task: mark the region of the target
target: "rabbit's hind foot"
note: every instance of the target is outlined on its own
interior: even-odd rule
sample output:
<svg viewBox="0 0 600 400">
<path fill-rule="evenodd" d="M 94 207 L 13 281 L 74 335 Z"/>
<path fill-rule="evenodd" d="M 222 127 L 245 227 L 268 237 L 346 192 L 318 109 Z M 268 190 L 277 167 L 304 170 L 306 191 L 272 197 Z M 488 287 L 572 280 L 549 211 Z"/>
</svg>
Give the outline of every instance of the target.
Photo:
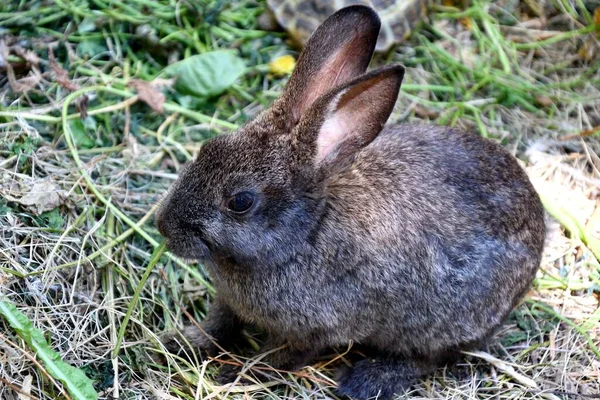
<svg viewBox="0 0 600 400">
<path fill-rule="evenodd" d="M 351 368 L 342 372 L 341 376 L 338 380 L 338 393 L 356 400 L 363 400 L 372 399 L 385 400 L 392 399 L 394 395 L 402 395 L 420 376 L 429 372 L 429 367 L 422 365 L 418 365 L 410 360 L 388 356 L 381 356 L 364 359 L 358 362 Z"/>
</svg>

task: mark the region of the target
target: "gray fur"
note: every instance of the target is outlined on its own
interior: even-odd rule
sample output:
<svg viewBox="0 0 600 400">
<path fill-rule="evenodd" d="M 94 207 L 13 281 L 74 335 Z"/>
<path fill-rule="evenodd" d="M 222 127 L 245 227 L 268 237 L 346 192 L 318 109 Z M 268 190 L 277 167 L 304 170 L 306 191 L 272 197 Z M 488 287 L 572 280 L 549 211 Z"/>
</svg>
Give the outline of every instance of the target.
<svg viewBox="0 0 600 400">
<path fill-rule="evenodd" d="M 527 291 L 539 266 L 545 234 L 542 204 L 527 177 L 514 158 L 499 145 L 474 134 L 444 127 L 407 125 L 385 127 L 377 136 L 365 133 L 355 146 L 342 144 L 325 166 L 313 163 L 317 131 L 331 113 L 333 100 L 357 87 L 368 89 L 383 81 L 389 86 L 367 110 L 372 113 L 368 131 L 384 123 L 395 101 L 404 69 L 389 67 L 334 84 L 298 118 L 293 101 L 302 91 L 302 76 L 294 75 L 285 93 L 272 107 L 235 134 L 217 137 L 203 145 L 196 160 L 184 170 L 158 213 L 156 223 L 172 251 L 184 257 L 202 259 L 209 267 L 218 293 L 203 328 L 218 341 L 226 345 L 245 323 L 251 323 L 269 332 L 269 347 L 288 346 L 267 359 L 275 368 L 299 368 L 325 348 L 357 342 L 371 349 L 372 360 L 361 361 L 339 378 L 341 393 L 357 398 L 388 397 L 407 388 L 417 377 L 452 359 L 459 350 L 473 348 L 490 336 Z M 258 205 L 246 216 L 234 216 L 225 209 L 226 199 L 244 189 L 258 193 Z M 319 42 L 309 42 L 300 62 L 323 66 L 327 36 L 315 34 Z M 363 25 L 372 31 L 376 21 L 366 7 L 349 7 L 331 19 L 339 25 L 347 15 L 365 20 Z M 187 327 L 188 338 L 203 350 L 215 350 L 201 332 Z M 337 73 L 300 66 L 298 71 L 309 70 L 311 74 Z M 353 77 L 363 72 L 367 65 L 354 67 Z M 372 51 L 373 37 L 360 45 Z M 332 31 L 344 36 L 343 26 Z"/>
</svg>

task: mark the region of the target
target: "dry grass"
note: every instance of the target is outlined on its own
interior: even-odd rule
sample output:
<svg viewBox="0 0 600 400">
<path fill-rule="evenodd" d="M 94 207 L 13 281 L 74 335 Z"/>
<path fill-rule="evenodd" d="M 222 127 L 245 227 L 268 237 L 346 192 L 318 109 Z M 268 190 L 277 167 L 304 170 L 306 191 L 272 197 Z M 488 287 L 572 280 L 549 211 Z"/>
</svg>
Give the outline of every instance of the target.
<svg viewBox="0 0 600 400">
<path fill-rule="evenodd" d="M 265 4 L 246 0 L 229 5 L 220 1 L 179 2 L 134 0 L 124 2 L 10 0 L 0 8 L 0 297 L 17 305 L 45 335 L 64 360 L 85 370 L 103 399 L 315 398 L 335 398 L 334 369 L 347 361 L 351 352 L 333 353 L 297 373 L 273 373 L 272 383 L 218 387 L 211 379 L 226 358 L 190 362 L 170 356 L 162 366 L 152 360 L 163 351 L 157 336 L 194 318 L 202 319 L 212 291 L 201 269 L 164 255 L 141 289 L 139 301 L 131 302 L 160 238 L 153 225 L 154 206 L 203 140 L 251 118 L 277 96 L 287 78 L 270 75 L 265 64 L 281 54 L 296 54 L 285 44 L 285 35 L 257 31 L 256 20 Z M 521 160 L 557 221 L 549 217 L 550 232 L 546 253 L 533 290 L 482 354 L 472 355 L 456 367 L 441 370 L 415 387 L 410 398 L 546 399 L 589 398 L 600 395 L 600 265 L 597 258 L 600 235 L 600 80 L 599 1 L 520 2 L 511 1 L 436 4 L 430 21 L 394 51 L 377 57 L 374 63 L 402 62 L 410 68 L 393 120 L 458 125 L 503 142 Z M 151 80 L 170 62 L 200 51 L 236 47 L 250 70 L 221 97 L 189 105 L 190 113 L 177 106 L 187 100 L 171 89 L 166 90 L 165 114 L 157 114 L 140 101 L 128 83 L 132 78 Z M 63 399 L 61 385 L 53 383 L 34 355 L 4 322 L 0 320 L 0 399 Z M 126 313 L 133 306 L 116 359 L 112 357 Z M 81 119 L 81 108 L 88 109 L 83 128 L 71 125 Z M 260 360 L 248 360 L 248 372 L 261 367 Z M 62 68 L 51 63 L 50 46 Z M 153 34 L 162 42 L 145 43 Z M 251 345 L 260 340 L 247 333 Z"/>
</svg>

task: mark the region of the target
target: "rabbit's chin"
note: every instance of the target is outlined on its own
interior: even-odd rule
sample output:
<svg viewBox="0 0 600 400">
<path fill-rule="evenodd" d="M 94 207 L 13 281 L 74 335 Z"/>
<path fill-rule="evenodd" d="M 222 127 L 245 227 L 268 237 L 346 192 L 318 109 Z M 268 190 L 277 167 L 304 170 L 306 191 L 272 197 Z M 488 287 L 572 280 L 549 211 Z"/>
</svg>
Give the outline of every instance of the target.
<svg viewBox="0 0 600 400">
<path fill-rule="evenodd" d="M 172 253 L 181 258 L 186 260 L 203 261 L 210 257 L 210 252 L 207 246 L 200 238 L 194 237 L 187 237 L 185 238 L 171 238 L 167 239 L 167 247 Z"/>
</svg>

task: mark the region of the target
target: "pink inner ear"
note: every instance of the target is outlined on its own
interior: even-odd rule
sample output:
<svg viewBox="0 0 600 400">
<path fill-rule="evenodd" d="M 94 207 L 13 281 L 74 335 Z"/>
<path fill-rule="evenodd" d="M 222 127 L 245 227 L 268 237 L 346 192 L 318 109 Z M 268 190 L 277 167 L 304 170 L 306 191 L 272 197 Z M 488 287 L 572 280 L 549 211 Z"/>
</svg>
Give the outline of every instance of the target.
<svg viewBox="0 0 600 400">
<path fill-rule="evenodd" d="M 376 77 L 357 84 L 343 91 L 335 98 L 325 119 L 319 130 L 317 138 L 316 159 L 317 165 L 338 157 L 340 151 L 345 153 L 358 150 L 373 140 L 381 130 L 391 111 L 397 95 L 397 87 L 394 91 L 389 82 L 383 77 Z"/>
<path fill-rule="evenodd" d="M 336 112 L 325 121 L 321 127 L 317 139 L 317 148 L 316 163 L 321 164 L 327 158 L 335 155 L 336 148 L 347 138 L 352 136 L 353 127 L 352 126 L 352 115 L 347 115 L 347 112 L 342 111 L 340 112 Z"/>
</svg>

